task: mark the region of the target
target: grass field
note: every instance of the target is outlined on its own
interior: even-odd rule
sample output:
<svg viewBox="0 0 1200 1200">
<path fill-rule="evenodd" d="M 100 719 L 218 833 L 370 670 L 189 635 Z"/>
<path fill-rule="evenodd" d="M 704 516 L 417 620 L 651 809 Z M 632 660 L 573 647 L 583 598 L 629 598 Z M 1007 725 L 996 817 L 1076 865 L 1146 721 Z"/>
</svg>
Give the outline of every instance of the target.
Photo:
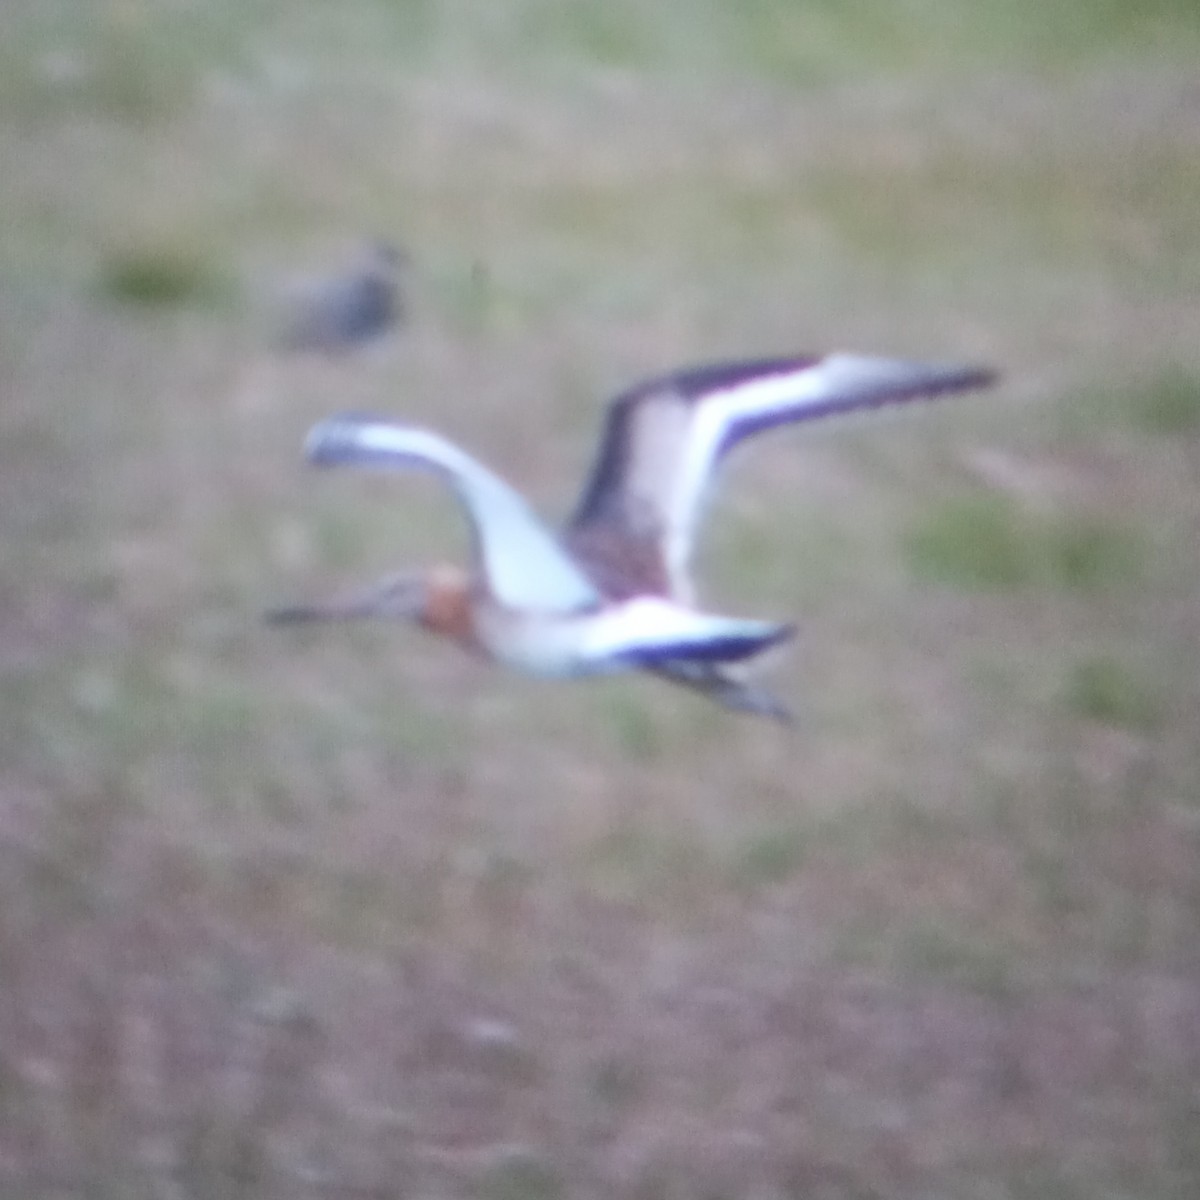
<svg viewBox="0 0 1200 1200">
<path fill-rule="evenodd" d="M 1195 0 L 865 4 L 355 0 L 42 0 L 0 12 L 0 1196 L 742 1200 L 1126 1200 L 1200 1195 L 1200 93 Z M 273 631 L 258 620 L 263 607 L 466 547 L 457 512 L 421 480 L 306 473 L 299 446 L 312 420 L 343 408 L 377 410 L 440 427 L 527 489 L 549 515 L 567 511 L 608 394 L 643 375 L 709 358 L 834 348 L 996 364 L 1000 388 L 888 419 L 766 437 L 731 461 L 699 564 L 708 600 L 725 611 L 798 619 L 801 635 L 768 674 L 799 714 L 793 730 L 742 719 L 648 679 L 550 686 L 493 672 L 407 628 Z M 272 349 L 272 294 L 288 273 L 336 261 L 365 234 L 395 238 L 413 253 L 412 324 L 392 344 L 332 361 Z"/>
</svg>

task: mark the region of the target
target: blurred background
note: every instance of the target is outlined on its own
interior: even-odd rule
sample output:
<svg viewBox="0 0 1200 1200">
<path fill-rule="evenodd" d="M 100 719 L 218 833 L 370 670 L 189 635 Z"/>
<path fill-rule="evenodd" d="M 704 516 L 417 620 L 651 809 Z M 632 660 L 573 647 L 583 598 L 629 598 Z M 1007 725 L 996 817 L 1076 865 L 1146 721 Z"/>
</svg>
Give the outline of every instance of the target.
<svg viewBox="0 0 1200 1200">
<path fill-rule="evenodd" d="M 8 1196 L 634 1198 L 1189 1197 L 1200 1193 L 1200 16 L 1193 0 L 925 0 L 553 3 L 548 0 L 40 0 L 0 7 L 0 1189 Z M 799 620 L 799 637 L 767 674 L 799 715 L 794 729 L 738 717 L 649 679 L 546 685 L 492 671 L 406 627 L 266 630 L 262 608 L 467 548 L 460 518 L 440 489 L 420 480 L 306 472 L 299 447 L 312 420 L 345 408 L 373 410 L 440 428 L 523 488 L 549 517 L 568 511 L 610 393 L 650 373 L 715 358 L 836 349 L 991 363 L 1005 373 L 999 388 L 888 418 L 778 433 L 730 461 L 698 563 L 706 601 L 724 611 Z M 372 241 L 402 247 L 403 322 L 360 346 L 286 336 L 293 283 L 351 272 Z"/>
</svg>

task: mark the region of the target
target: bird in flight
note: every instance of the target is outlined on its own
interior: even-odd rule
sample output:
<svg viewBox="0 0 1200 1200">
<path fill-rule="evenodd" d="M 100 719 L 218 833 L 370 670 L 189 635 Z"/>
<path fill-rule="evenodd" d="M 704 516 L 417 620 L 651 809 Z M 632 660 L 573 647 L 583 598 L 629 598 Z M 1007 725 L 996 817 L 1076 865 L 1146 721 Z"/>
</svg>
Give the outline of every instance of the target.
<svg viewBox="0 0 1200 1200">
<path fill-rule="evenodd" d="M 748 436 L 779 426 L 988 386 L 996 376 L 987 369 L 834 353 L 824 357 L 781 357 L 690 367 L 637 384 L 612 400 L 594 463 L 574 512 L 558 531 L 541 521 L 519 493 L 484 465 L 435 432 L 375 417 L 347 413 L 319 422 L 307 436 L 305 454 L 311 464 L 421 469 L 441 477 L 457 495 L 471 529 L 471 564 L 392 574 L 364 589 L 331 599 L 275 609 L 267 617 L 277 623 L 374 617 L 408 618 L 486 658 L 530 675 L 561 679 L 641 669 L 705 694 L 725 707 L 787 720 L 788 709 L 744 674 L 745 663 L 792 635 L 792 624 L 714 614 L 696 607 L 689 564 L 696 532 L 716 470 L 726 453 Z"/>
</svg>

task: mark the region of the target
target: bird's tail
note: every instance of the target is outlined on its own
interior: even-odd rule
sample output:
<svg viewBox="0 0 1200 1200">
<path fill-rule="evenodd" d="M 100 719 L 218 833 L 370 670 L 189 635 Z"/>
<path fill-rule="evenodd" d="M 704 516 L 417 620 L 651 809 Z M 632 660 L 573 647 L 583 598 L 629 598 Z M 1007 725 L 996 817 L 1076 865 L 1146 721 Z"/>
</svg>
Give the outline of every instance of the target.
<svg viewBox="0 0 1200 1200">
<path fill-rule="evenodd" d="M 650 669 L 665 680 L 701 693 L 727 709 L 752 715 L 767 717 L 788 725 L 795 723 L 791 709 L 767 689 L 751 683 L 730 667 L 721 664 L 681 660 L 656 665 Z"/>
</svg>

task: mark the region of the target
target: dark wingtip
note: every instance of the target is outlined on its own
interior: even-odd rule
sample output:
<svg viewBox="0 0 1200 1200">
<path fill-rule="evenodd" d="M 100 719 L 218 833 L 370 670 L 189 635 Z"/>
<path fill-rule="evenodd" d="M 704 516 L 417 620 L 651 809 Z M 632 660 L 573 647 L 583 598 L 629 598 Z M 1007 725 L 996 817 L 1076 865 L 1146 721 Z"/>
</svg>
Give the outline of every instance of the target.
<svg viewBox="0 0 1200 1200">
<path fill-rule="evenodd" d="M 969 365 L 956 368 L 948 368 L 943 379 L 935 385 L 936 390 L 974 390 L 993 386 L 1001 379 L 1001 373 L 992 367 L 980 365 Z"/>
<path fill-rule="evenodd" d="M 725 661 L 734 662 L 752 658 L 793 637 L 797 628 L 794 623 L 780 623 L 765 631 L 748 635 L 735 635 L 718 639 L 689 651 L 687 657 L 702 661 L 718 662 Z"/>
</svg>

